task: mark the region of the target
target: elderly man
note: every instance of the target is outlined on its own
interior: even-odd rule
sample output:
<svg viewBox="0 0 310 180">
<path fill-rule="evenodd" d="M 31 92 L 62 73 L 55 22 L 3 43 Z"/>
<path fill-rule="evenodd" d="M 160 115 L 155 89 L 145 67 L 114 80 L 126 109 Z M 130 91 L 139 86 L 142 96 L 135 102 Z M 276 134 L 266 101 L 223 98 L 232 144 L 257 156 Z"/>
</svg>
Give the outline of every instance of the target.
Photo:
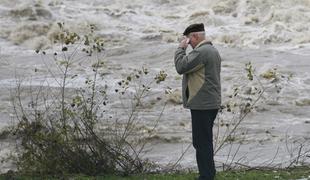
<svg viewBox="0 0 310 180">
<path fill-rule="evenodd" d="M 192 133 L 193 145 L 196 151 L 196 157 L 199 173 L 199 180 L 213 180 L 216 172 L 214 163 L 213 152 L 213 134 L 212 130 L 214 121 L 216 117 L 221 104 L 221 86 L 220 81 L 221 59 L 219 53 L 212 43 L 206 40 L 204 26 L 203 24 L 192 24 L 186 28 L 183 34 L 185 36 L 175 53 L 175 57 L 174 60 L 176 69 L 178 73 L 183 75 L 182 88 L 183 103 L 184 107 L 190 109 L 192 122 Z M 186 50 L 189 43 L 193 49 L 193 50 L 186 55 Z"/>
</svg>

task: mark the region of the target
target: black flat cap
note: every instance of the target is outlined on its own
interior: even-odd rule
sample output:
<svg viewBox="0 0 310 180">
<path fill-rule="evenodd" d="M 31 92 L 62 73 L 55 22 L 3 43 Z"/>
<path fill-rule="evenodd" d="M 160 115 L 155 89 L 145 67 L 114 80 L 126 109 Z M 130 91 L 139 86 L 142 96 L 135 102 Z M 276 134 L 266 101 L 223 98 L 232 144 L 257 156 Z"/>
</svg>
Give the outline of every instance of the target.
<svg viewBox="0 0 310 180">
<path fill-rule="evenodd" d="M 184 32 L 182 32 L 184 33 L 182 34 L 186 36 L 192 32 L 196 32 L 205 31 L 204 26 L 204 24 L 202 23 L 198 23 L 200 24 L 192 24 L 186 28 Z"/>
</svg>

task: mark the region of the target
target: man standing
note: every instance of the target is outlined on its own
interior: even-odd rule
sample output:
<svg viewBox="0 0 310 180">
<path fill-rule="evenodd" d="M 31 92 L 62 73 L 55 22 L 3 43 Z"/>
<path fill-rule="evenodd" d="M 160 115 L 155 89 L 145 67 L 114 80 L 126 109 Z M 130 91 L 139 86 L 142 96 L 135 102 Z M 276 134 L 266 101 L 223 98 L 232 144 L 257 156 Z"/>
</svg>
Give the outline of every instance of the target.
<svg viewBox="0 0 310 180">
<path fill-rule="evenodd" d="M 221 86 L 220 81 L 221 59 L 219 53 L 212 43 L 206 40 L 204 26 L 203 24 L 192 24 L 186 28 L 183 34 L 185 37 L 181 42 L 175 53 L 175 57 L 174 59 L 176 70 L 178 73 L 183 75 L 182 88 L 183 106 L 191 110 L 192 128 L 192 133 L 193 145 L 196 150 L 196 157 L 199 173 L 199 180 L 213 180 L 216 172 L 214 163 L 213 152 L 213 124 L 221 104 Z M 189 43 L 193 49 L 189 54 L 186 54 L 186 49 Z"/>
</svg>

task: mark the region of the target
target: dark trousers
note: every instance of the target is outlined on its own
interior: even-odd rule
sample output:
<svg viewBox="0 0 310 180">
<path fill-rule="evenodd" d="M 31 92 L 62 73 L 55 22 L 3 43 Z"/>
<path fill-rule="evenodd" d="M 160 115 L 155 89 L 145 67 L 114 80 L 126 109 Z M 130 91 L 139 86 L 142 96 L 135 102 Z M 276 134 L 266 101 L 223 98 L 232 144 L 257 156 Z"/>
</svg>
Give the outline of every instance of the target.
<svg viewBox="0 0 310 180">
<path fill-rule="evenodd" d="M 193 145 L 196 150 L 196 158 L 199 172 L 200 176 L 199 175 L 199 180 L 213 180 L 216 172 L 214 163 L 213 144 L 213 133 L 212 129 L 213 127 L 214 121 L 219 110 L 215 109 L 213 110 L 191 110 L 192 124 L 192 133 Z"/>
</svg>

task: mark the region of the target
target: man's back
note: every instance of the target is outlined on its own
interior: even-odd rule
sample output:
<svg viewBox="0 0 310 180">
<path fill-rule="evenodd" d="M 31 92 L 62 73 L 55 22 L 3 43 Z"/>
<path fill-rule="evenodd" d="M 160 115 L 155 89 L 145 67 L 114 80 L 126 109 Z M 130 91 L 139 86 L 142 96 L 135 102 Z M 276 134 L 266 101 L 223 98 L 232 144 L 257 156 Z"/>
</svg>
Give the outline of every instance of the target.
<svg viewBox="0 0 310 180">
<path fill-rule="evenodd" d="M 192 109 L 218 109 L 221 104 L 221 88 L 220 81 L 221 59 L 219 54 L 216 48 L 209 42 L 204 41 L 196 47 L 190 52 L 188 56 L 185 56 L 185 50 L 181 48 L 178 49 L 175 54 L 175 63 L 177 71 L 181 74 L 183 74 L 183 81 L 182 85 L 183 91 L 183 101 L 184 107 Z"/>
</svg>

